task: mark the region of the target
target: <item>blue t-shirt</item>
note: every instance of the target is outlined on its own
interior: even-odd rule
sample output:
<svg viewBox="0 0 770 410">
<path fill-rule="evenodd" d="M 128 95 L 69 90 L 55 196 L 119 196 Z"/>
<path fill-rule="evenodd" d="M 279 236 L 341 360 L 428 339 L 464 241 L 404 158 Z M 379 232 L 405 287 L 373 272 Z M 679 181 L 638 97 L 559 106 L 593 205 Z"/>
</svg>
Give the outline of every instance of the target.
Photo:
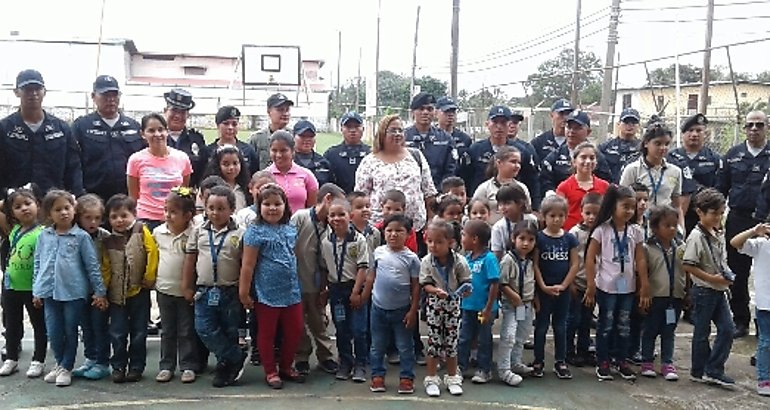
<svg viewBox="0 0 770 410">
<path fill-rule="evenodd" d="M 395 310 L 409 306 L 411 302 L 411 278 L 419 278 L 421 261 L 415 253 L 406 248 L 398 252 L 392 251 L 386 244 L 375 249 L 374 254 L 374 267 L 376 274 L 372 294 L 372 302 L 376 307 L 386 310 Z"/>
<path fill-rule="evenodd" d="M 570 265 L 569 259 L 571 250 L 578 247 L 578 241 L 573 234 L 565 232 L 563 236 L 557 238 L 546 235 L 543 231 L 539 231 L 537 237 L 537 246 L 539 250 L 539 266 L 545 285 L 549 286 L 561 284 L 567 275 Z"/>
<path fill-rule="evenodd" d="M 244 237 L 244 245 L 254 247 L 259 250 L 258 260 L 255 269 L 253 282 L 258 302 L 273 307 L 284 307 L 300 303 L 301 299 L 295 251 L 297 228 L 291 224 L 275 225 L 260 223 L 258 224 L 250 224 Z"/>
<path fill-rule="evenodd" d="M 471 281 L 473 288 L 472 294 L 462 299 L 461 308 L 465 310 L 482 311 L 486 305 L 489 295 L 489 291 L 491 284 L 499 281 L 500 275 L 500 270 L 498 262 L 493 253 L 486 251 L 474 259 L 469 252 L 465 257 L 469 266 L 471 274 Z M 493 304 L 493 312 L 497 312 L 498 307 L 497 299 Z"/>
</svg>

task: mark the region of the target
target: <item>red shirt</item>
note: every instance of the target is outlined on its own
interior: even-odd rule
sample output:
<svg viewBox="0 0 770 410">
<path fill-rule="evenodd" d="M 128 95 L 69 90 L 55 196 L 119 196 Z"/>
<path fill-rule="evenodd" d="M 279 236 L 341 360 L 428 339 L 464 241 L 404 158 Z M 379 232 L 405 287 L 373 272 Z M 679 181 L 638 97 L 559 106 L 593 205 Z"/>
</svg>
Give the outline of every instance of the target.
<svg viewBox="0 0 770 410">
<path fill-rule="evenodd" d="M 609 182 L 592 175 L 593 181 L 592 187 L 587 191 L 579 186 L 576 176 L 572 175 L 561 183 L 559 185 L 556 190 L 557 193 L 567 199 L 568 203 L 568 214 L 563 229 L 567 231 L 582 221 L 581 211 L 581 203 L 584 196 L 590 192 L 595 192 L 604 195 L 608 188 Z"/>
<path fill-rule="evenodd" d="M 405 247 L 412 251 L 412 252 L 416 253 L 418 252 L 416 230 L 412 229 L 409 234 L 405 242 Z M 385 244 L 385 234 L 383 229 L 384 221 L 379 223 L 375 224 L 375 226 L 382 234 L 382 244 Z M 372 252 L 374 250 L 369 250 Z"/>
</svg>

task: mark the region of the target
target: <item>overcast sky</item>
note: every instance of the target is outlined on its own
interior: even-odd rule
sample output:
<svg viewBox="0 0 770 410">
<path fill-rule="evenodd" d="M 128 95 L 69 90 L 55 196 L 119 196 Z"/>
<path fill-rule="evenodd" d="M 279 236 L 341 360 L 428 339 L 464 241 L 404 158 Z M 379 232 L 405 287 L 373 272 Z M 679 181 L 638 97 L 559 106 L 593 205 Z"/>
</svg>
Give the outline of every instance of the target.
<svg viewBox="0 0 770 410">
<path fill-rule="evenodd" d="M 295 0 L 259 1 L 106 0 L 103 38 L 127 38 L 135 40 L 139 50 L 235 55 L 243 43 L 266 45 L 300 45 L 304 58 L 318 58 L 326 61 L 322 75 L 331 82 L 336 82 L 337 34 L 341 30 L 343 46 L 341 75 L 344 81 L 356 75 L 359 48 L 363 54 L 362 69 L 364 74 L 373 71 L 377 0 Z M 565 46 L 571 47 L 575 36 L 569 24 L 574 24 L 577 0 L 535 1 L 489 0 L 462 0 L 460 13 L 460 87 L 472 92 L 486 86 L 523 80 L 544 60 L 555 55 Z M 381 0 L 381 69 L 408 74 L 411 68 L 416 6 L 422 5 L 417 63 L 419 75 L 432 75 L 448 81 L 452 0 Z M 706 0 L 623 0 L 619 32 L 620 64 L 704 48 L 705 26 L 706 7 L 690 8 L 686 6 L 706 4 Z M 0 20 L 0 37 L 7 37 L 11 30 L 18 30 L 21 38 L 74 39 L 97 40 L 102 0 L 26 0 L 18 2 L 4 2 L 4 16 L 18 16 Z M 716 0 L 717 4 L 732 4 L 716 7 L 713 46 L 747 40 L 770 37 L 770 0 Z M 604 61 L 610 0 L 583 0 L 582 49 L 592 51 Z M 752 72 L 770 69 L 770 41 L 731 49 L 735 71 Z M 643 65 L 620 69 L 620 87 L 641 85 L 645 81 Z M 727 65 L 725 50 L 718 50 L 712 56 L 712 65 Z M 681 63 L 702 64 L 702 54 L 682 58 Z M 533 44 L 532 40 L 563 28 L 557 36 L 546 37 L 544 44 Z M 522 95 L 521 86 L 506 87 L 508 95 Z M 673 60 L 650 63 L 650 69 L 671 65 Z M 674 5 L 680 9 L 655 10 Z M 653 22 L 663 20 L 684 22 Z"/>
</svg>

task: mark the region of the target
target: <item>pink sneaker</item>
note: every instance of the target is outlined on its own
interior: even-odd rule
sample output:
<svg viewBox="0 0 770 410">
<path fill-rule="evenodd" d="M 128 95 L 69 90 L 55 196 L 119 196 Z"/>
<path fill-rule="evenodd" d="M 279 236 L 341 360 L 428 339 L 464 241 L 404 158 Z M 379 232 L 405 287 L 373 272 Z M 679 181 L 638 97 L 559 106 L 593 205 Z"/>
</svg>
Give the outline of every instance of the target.
<svg viewBox="0 0 770 410">
<path fill-rule="evenodd" d="M 647 362 L 641 364 L 640 373 L 641 375 L 646 377 L 655 378 L 657 375 L 655 371 L 653 363 Z"/>
<path fill-rule="evenodd" d="M 764 380 L 766 381 L 762 381 L 758 382 L 757 388 L 757 392 L 759 395 L 766 396 L 770 396 L 770 381 Z"/>
<path fill-rule="evenodd" d="M 672 364 L 663 364 L 661 367 L 661 373 L 666 381 L 677 381 L 679 378 L 677 371 L 674 365 Z"/>
</svg>

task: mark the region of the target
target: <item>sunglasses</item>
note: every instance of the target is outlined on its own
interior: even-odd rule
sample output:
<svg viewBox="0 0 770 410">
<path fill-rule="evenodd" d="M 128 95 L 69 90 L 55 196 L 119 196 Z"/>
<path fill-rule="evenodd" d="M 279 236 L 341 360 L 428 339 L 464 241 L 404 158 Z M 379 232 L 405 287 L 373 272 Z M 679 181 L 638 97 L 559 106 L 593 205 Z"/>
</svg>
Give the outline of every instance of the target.
<svg viewBox="0 0 770 410">
<path fill-rule="evenodd" d="M 763 122 L 747 122 L 744 126 L 745 129 L 751 129 L 755 127 L 758 129 L 762 129 L 765 127 L 765 123 Z"/>
</svg>

